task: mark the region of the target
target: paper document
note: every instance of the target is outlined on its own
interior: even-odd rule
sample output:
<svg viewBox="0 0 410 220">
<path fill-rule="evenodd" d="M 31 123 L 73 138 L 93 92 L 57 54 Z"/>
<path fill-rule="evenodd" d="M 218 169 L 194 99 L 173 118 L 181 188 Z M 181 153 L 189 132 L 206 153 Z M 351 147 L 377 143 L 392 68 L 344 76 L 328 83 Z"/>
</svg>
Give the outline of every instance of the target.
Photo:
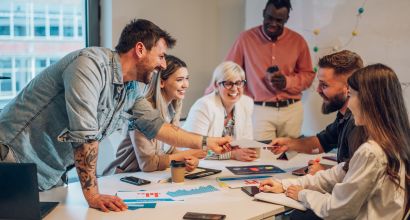
<svg viewBox="0 0 410 220">
<path fill-rule="evenodd" d="M 124 200 L 125 203 L 140 203 L 159 202 L 163 202 L 176 201 L 168 195 L 164 193 L 160 192 L 148 191 L 119 191 L 115 194 L 119 197 Z"/>
<path fill-rule="evenodd" d="M 238 146 L 242 148 L 265 148 L 269 146 L 270 145 L 266 144 L 256 141 L 248 139 L 238 139 L 233 141 L 229 144 L 232 146 Z"/>
<path fill-rule="evenodd" d="M 272 203 L 289 207 L 305 211 L 307 209 L 300 202 L 292 199 L 288 197 L 283 193 L 266 193 L 262 192 L 255 195 L 254 198 L 264 201 Z"/>
<path fill-rule="evenodd" d="M 260 185 L 260 181 L 263 180 L 270 178 L 272 178 L 273 177 L 268 175 L 265 175 L 261 176 L 235 176 L 221 177 L 217 177 L 216 179 L 219 185 L 223 187 L 226 186 L 228 186 L 230 188 L 239 188 L 245 186 L 258 186 Z"/>
</svg>

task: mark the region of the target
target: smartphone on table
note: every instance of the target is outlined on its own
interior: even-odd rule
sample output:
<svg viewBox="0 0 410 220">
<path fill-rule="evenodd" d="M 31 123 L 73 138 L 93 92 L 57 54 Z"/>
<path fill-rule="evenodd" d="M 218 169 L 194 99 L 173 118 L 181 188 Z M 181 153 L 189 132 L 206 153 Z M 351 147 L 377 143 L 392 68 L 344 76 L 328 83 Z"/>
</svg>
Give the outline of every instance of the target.
<svg viewBox="0 0 410 220">
<path fill-rule="evenodd" d="M 307 166 L 300 168 L 292 171 L 292 174 L 298 176 L 303 176 L 307 174 L 308 174 L 309 170 L 309 167 Z"/>
<path fill-rule="evenodd" d="M 201 213 L 193 212 L 187 212 L 183 217 L 183 219 L 198 220 L 224 220 L 226 217 L 226 215 L 220 214 Z"/>
<path fill-rule="evenodd" d="M 122 177 L 120 180 L 124 182 L 125 182 L 139 186 L 141 185 L 145 185 L 151 183 L 150 181 L 139 178 L 132 176 L 128 176 L 126 177 Z"/>
<path fill-rule="evenodd" d="M 241 190 L 247 194 L 252 197 L 256 194 L 260 192 L 259 187 L 257 186 L 244 186 L 246 187 L 241 187 Z"/>
</svg>

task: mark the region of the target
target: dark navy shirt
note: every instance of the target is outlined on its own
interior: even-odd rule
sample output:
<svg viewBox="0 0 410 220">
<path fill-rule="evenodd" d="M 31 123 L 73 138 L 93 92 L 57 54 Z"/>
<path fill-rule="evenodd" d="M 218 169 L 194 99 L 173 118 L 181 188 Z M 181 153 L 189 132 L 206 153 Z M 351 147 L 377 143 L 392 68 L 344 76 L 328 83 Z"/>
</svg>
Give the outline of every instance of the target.
<svg viewBox="0 0 410 220">
<path fill-rule="evenodd" d="M 322 147 L 325 152 L 328 152 L 337 147 L 337 159 L 338 163 L 346 161 L 351 158 L 354 152 L 352 152 L 353 146 L 350 146 L 349 139 L 356 127 L 354 121 L 353 116 L 348 108 L 344 115 L 338 112 L 335 121 L 327 126 L 325 130 L 323 130 L 316 135 L 317 136 Z"/>
</svg>

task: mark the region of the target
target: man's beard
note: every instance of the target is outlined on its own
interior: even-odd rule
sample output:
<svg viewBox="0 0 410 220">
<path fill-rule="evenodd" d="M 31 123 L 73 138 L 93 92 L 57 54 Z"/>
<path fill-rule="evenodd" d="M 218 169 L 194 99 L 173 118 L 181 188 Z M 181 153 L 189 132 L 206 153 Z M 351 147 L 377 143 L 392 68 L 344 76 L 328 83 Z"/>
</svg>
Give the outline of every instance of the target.
<svg viewBox="0 0 410 220">
<path fill-rule="evenodd" d="M 145 84 L 149 84 L 151 82 L 153 74 L 156 70 L 152 71 L 148 71 L 144 73 L 143 78 L 143 83 Z"/>
<path fill-rule="evenodd" d="M 153 72 L 153 71 L 157 71 L 157 68 L 153 68 L 149 66 L 147 61 L 145 59 L 138 67 L 137 65 L 137 69 L 139 69 L 140 73 L 141 74 L 139 74 L 141 78 L 137 81 L 143 82 L 145 84 L 149 84 L 152 78 Z"/>
<path fill-rule="evenodd" d="M 271 40 L 277 40 L 277 38 L 281 35 L 282 35 L 284 29 L 283 27 L 279 27 L 275 30 L 277 31 L 272 32 L 268 31 L 268 30 L 267 26 L 269 25 L 265 25 L 263 26 L 265 34 L 268 35 L 269 38 L 271 38 Z"/>
<path fill-rule="evenodd" d="M 331 98 L 326 97 L 324 94 L 319 94 L 323 97 L 321 98 L 327 98 L 328 100 L 327 104 L 326 102 L 323 102 L 322 105 L 322 113 L 325 114 L 329 114 L 339 110 L 345 105 L 347 99 L 348 98 L 343 95 L 345 94 L 339 94 Z"/>
</svg>

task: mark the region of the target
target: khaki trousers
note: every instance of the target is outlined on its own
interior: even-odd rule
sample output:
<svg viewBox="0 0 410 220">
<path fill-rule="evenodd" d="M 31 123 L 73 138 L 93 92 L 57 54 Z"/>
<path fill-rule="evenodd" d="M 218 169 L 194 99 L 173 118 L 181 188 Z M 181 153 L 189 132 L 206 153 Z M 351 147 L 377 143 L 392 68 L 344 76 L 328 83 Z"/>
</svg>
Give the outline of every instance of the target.
<svg viewBox="0 0 410 220">
<path fill-rule="evenodd" d="M 268 106 L 254 105 L 253 119 L 254 135 L 254 139 L 260 141 L 264 141 L 271 140 L 278 137 L 287 137 L 296 138 L 300 136 L 303 119 L 303 105 L 301 101 L 299 101 L 286 107 L 277 108 Z"/>
</svg>

